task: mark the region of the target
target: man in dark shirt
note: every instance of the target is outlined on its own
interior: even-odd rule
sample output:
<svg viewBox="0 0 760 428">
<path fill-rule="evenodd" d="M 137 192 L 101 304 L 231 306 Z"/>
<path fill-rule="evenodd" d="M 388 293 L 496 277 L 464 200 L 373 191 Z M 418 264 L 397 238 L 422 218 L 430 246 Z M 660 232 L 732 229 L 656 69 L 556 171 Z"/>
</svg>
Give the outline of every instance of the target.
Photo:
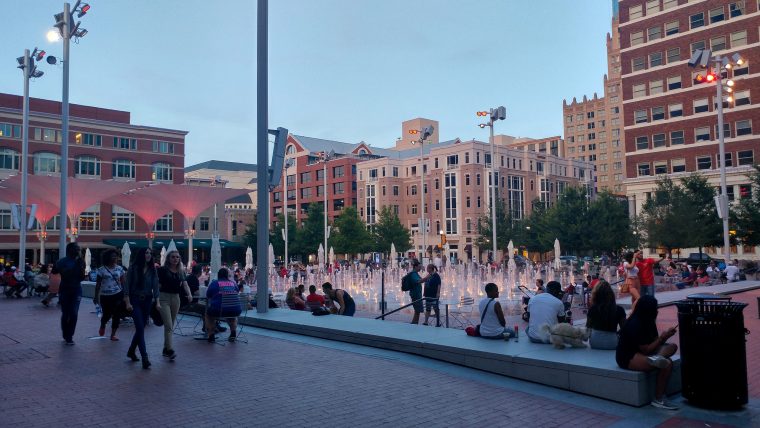
<svg viewBox="0 0 760 428">
<path fill-rule="evenodd" d="M 60 259 L 54 266 L 52 272 L 54 274 L 60 274 L 61 278 L 59 293 L 59 301 L 62 313 L 61 322 L 62 335 L 67 345 L 74 345 L 73 337 L 75 332 L 77 321 L 79 307 L 82 295 L 81 281 L 85 279 L 85 264 L 81 257 L 81 250 L 77 243 L 73 242 L 67 245 L 66 250 L 66 256 Z"/>
<path fill-rule="evenodd" d="M 440 276 L 437 272 L 437 267 L 433 264 L 429 264 L 427 268 L 428 276 L 424 279 L 426 280 L 423 293 L 423 297 L 425 297 L 425 316 L 424 325 L 428 325 L 428 321 L 431 313 L 431 310 L 435 312 L 437 323 L 436 327 L 440 327 L 439 301 L 441 282 Z"/>
</svg>

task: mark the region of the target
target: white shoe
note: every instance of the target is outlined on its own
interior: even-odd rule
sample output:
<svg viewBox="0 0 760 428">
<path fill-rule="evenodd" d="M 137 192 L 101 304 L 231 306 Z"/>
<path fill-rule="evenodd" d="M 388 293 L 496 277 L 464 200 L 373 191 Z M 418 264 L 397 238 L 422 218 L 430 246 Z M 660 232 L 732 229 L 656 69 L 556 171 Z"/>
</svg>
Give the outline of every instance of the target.
<svg viewBox="0 0 760 428">
<path fill-rule="evenodd" d="M 666 358 L 662 356 L 658 355 L 653 355 L 655 356 L 649 356 L 647 359 L 649 364 L 654 367 L 660 369 L 667 367 L 670 361 Z"/>
<path fill-rule="evenodd" d="M 678 407 L 674 405 L 669 403 L 663 398 L 664 399 L 660 400 L 654 399 L 651 403 L 652 406 L 655 407 L 667 410 L 678 410 Z"/>
</svg>

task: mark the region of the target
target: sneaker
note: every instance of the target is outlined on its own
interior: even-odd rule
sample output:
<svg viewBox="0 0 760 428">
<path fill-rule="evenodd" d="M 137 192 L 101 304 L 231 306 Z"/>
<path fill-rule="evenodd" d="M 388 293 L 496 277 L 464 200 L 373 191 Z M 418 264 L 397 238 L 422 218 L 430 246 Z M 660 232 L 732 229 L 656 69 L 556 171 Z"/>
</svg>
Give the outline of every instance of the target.
<svg viewBox="0 0 760 428">
<path fill-rule="evenodd" d="M 162 356 L 169 358 L 170 360 L 174 360 L 176 358 L 176 354 L 174 350 L 163 350 Z"/>
<path fill-rule="evenodd" d="M 661 369 L 667 367 L 670 361 L 666 358 L 659 355 L 648 356 L 647 360 L 650 365 L 656 368 Z"/>
<path fill-rule="evenodd" d="M 119 338 L 117 336 L 113 335 L 110 338 L 111 341 L 119 341 Z"/>
<path fill-rule="evenodd" d="M 663 409 L 668 410 L 678 410 L 678 407 L 668 402 L 667 402 L 664 398 L 660 400 L 654 399 L 650 404 L 654 407 Z"/>
<path fill-rule="evenodd" d="M 105 335 L 105 327 L 101 326 L 103 327 L 100 327 L 98 332 L 100 337 Z"/>
<path fill-rule="evenodd" d="M 66 340 L 65 343 L 67 346 L 71 346 L 75 345 L 74 341 L 72 340 Z"/>
</svg>

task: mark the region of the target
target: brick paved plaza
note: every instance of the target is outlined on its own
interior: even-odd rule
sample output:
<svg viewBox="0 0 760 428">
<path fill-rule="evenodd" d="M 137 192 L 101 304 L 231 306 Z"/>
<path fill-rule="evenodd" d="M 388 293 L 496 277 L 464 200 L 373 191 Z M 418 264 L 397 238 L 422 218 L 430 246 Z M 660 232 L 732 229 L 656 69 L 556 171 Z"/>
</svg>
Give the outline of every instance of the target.
<svg viewBox="0 0 760 428">
<path fill-rule="evenodd" d="M 555 426 L 660 426 L 679 427 L 760 426 L 756 362 L 759 339 L 750 335 L 748 354 L 750 362 L 750 404 L 740 412 L 715 412 L 690 407 L 679 397 L 671 397 L 682 409 L 674 413 L 649 407 L 636 408 L 401 353 L 257 329 L 247 329 L 250 342 L 225 346 L 213 345 L 187 337 L 175 337 L 176 362 L 161 359 L 162 330 L 151 326 L 146 332 L 153 368 L 143 371 L 138 363 L 130 363 L 125 355 L 132 332 L 130 325 L 120 329 L 120 342 L 89 338 L 97 334 L 97 321 L 91 300 L 83 299 L 74 347 L 63 346 L 58 326 L 59 311 L 52 307 L 46 309 L 34 299 L 0 300 L 0 385 L 3 397 L 1 426 L 334 426 Z M 745 310 L 749 330 L 759 326 L 756 303 Z M 754 301 L 760 290 L 735 296 L 735 300 Z M 673 308 L 662 309 L 663 320 L 674 314 Z"/>
</svg>

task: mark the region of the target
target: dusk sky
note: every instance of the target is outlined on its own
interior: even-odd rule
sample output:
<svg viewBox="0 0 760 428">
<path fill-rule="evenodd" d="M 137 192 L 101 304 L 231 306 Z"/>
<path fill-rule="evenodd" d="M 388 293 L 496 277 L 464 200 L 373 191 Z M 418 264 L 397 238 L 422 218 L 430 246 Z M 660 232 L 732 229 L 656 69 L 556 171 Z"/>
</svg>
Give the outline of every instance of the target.
<svg viewBox="0 0 760 428">
<path fill-rule="evenodd" d="M 390 147 L 400 135 L 401 121 L 421 116 L 439 121 L 442 141 L 456 137 L 486 139 L 488 131 L 479 129 L 476 111 L 505 104 L 509 118 L 497 125 L 495 132 L 536 138 L 562 134 L 562 99 L 603 93 L 602 78 L 606 70 L 606 33 L 610 31 L 611 0 L 270 0 L 269 26 L 270 48 L 270 128 L 287 127 L 291 133 L 354 143 L 364 141 L 378 147 Z M 71 49 L 71 103 L 131 111 L 134 124 L 187 130 L 186 166 L 212 159 L 255 163 L 256 89 L 256 0 L 203 1 L 195 0 L 91 0 L 91 10 L 81 21 L 90 33 Z M 4 18 L 0 40 L 0 92 L 22 95 L 22 77 L 15 60 L 27 48 L 40 47 L 59 57 L 62 45 L 48 42 L 44 36 L 54 23 L 53 15 L 64 8 L 61 0 L 3 0 Z M 45 76 L 31 83 L 31 96 L 60 101 L 62 67 L 41 64 Z"/>
</svg>

